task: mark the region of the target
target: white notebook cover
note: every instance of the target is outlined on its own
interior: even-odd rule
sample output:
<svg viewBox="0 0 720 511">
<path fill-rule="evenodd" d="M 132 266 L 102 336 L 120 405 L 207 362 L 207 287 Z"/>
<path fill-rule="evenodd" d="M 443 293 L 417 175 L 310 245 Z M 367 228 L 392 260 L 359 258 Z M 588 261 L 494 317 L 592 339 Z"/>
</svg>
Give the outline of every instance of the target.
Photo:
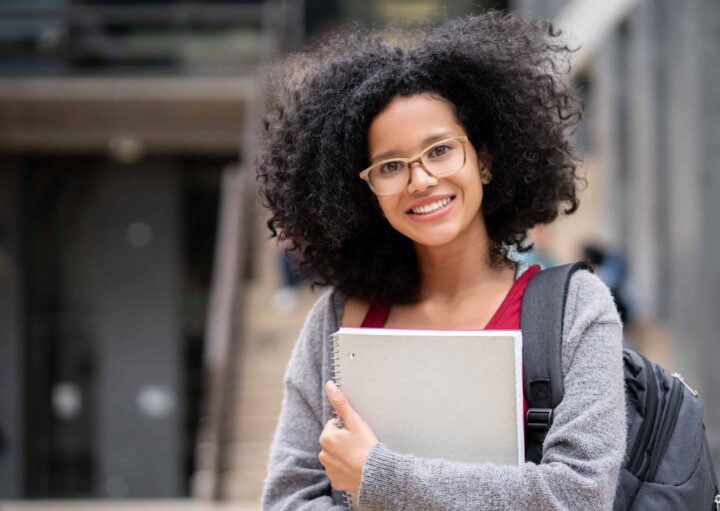
<svg viewBox="0 0 720 511">
<path fill-rule="evenodd" d="M 524 462 L 524 440 L 522 410 L 522 339 L 520 330 L 451 331 L 354 328 L 341 328 L 333 337 L 334 378 L 343 391 L 351 405 L 370 426 L 382 443 L 392 450 L 422 457 L 474 463 L 489 462 L 500 464 L 517 465 Z M 357 510 L 356 497 L 352 492 L 348 496 L 353 508 Z"/>
</svg>

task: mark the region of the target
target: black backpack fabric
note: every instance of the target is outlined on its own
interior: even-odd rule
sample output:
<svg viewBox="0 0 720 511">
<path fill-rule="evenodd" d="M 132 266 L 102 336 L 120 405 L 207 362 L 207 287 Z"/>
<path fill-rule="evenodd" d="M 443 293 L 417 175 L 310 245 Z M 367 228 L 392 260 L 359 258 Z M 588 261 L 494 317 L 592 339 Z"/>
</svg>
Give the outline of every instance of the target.
<svg viewBox="0 0 720 511">
<path fill-rule="evenodd" d="M 625 349 L 623 354 L 628 424 L 626 455 L 620 473 L 613 511 L 627 510 L 720 511 L 720 502 L 717 479 L 704 429 L 702 407 L 696 392 L 685 383 L 681 375 L 671 373 L 633 350 Z M 564 397 L 561 358 L 562 331 L 565 306 L 570 279 L 575 271 L 582 269 L 593 270 L 583 262 L 541 270 L 529 282 L 523 297 L 521 316 L 523 337 L 524 390 L 528 408 L 526 423 L 527 439 L 526 460 L 540 463 L 544 438 L 552 423 L 554 409 Z"/>
</svg>

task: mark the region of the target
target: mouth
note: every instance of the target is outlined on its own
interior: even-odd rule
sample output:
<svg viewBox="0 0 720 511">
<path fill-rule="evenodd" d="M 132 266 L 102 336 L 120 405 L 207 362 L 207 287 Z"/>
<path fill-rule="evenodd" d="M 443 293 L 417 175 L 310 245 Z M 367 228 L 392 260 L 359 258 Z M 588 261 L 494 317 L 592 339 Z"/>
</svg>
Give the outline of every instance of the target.
<svg viewBox="0 0 720 511">
<path fill-rule="evenodd" d="M 435 219 L 445 215 L 452 207 L 457 197 L 454 195 L 440 200 L 434 203 L 416 208 L 411 209 L 406 212 L 409 216 L 415 220 L 422 221 L 427 221 Z"/>
</svg>

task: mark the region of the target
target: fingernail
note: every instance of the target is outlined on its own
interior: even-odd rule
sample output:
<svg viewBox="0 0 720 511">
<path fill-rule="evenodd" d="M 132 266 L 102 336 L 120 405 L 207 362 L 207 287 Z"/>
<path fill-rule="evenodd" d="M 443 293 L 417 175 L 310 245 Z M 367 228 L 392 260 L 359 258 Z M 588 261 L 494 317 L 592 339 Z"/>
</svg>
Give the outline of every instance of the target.
<svg viewBox="0 0 720 511">
<path fill-rule="evenodd" d="M 331 394 L 335 394 L 337 390 L 337 387 L 335 383 L 331 380 L 329 380 L 328 383 L 328 389 Z"/>
</svg>

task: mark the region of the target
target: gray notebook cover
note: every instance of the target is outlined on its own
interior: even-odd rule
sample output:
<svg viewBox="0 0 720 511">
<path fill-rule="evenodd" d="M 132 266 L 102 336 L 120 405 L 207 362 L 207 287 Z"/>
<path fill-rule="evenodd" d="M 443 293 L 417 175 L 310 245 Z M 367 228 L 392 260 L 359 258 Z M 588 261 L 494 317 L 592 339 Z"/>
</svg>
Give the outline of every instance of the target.
<svg viewBox="0 0 720 511">
<path fill-rule="evenodd" d="M 500 464 L 517 465 L 524 461 L 524 442 L 522 409 L 521 334 L 520 330 L 451 331 L 352 328 L 341 328 L 333 337 L 334 377 L 351 405 L 370 426 L 382 443 L 392 450 L 422 457 L 474 463 L 489 462 Z M 357 510 L 356 495 L 349 493 L 350 506 Z"/>
</svg>

